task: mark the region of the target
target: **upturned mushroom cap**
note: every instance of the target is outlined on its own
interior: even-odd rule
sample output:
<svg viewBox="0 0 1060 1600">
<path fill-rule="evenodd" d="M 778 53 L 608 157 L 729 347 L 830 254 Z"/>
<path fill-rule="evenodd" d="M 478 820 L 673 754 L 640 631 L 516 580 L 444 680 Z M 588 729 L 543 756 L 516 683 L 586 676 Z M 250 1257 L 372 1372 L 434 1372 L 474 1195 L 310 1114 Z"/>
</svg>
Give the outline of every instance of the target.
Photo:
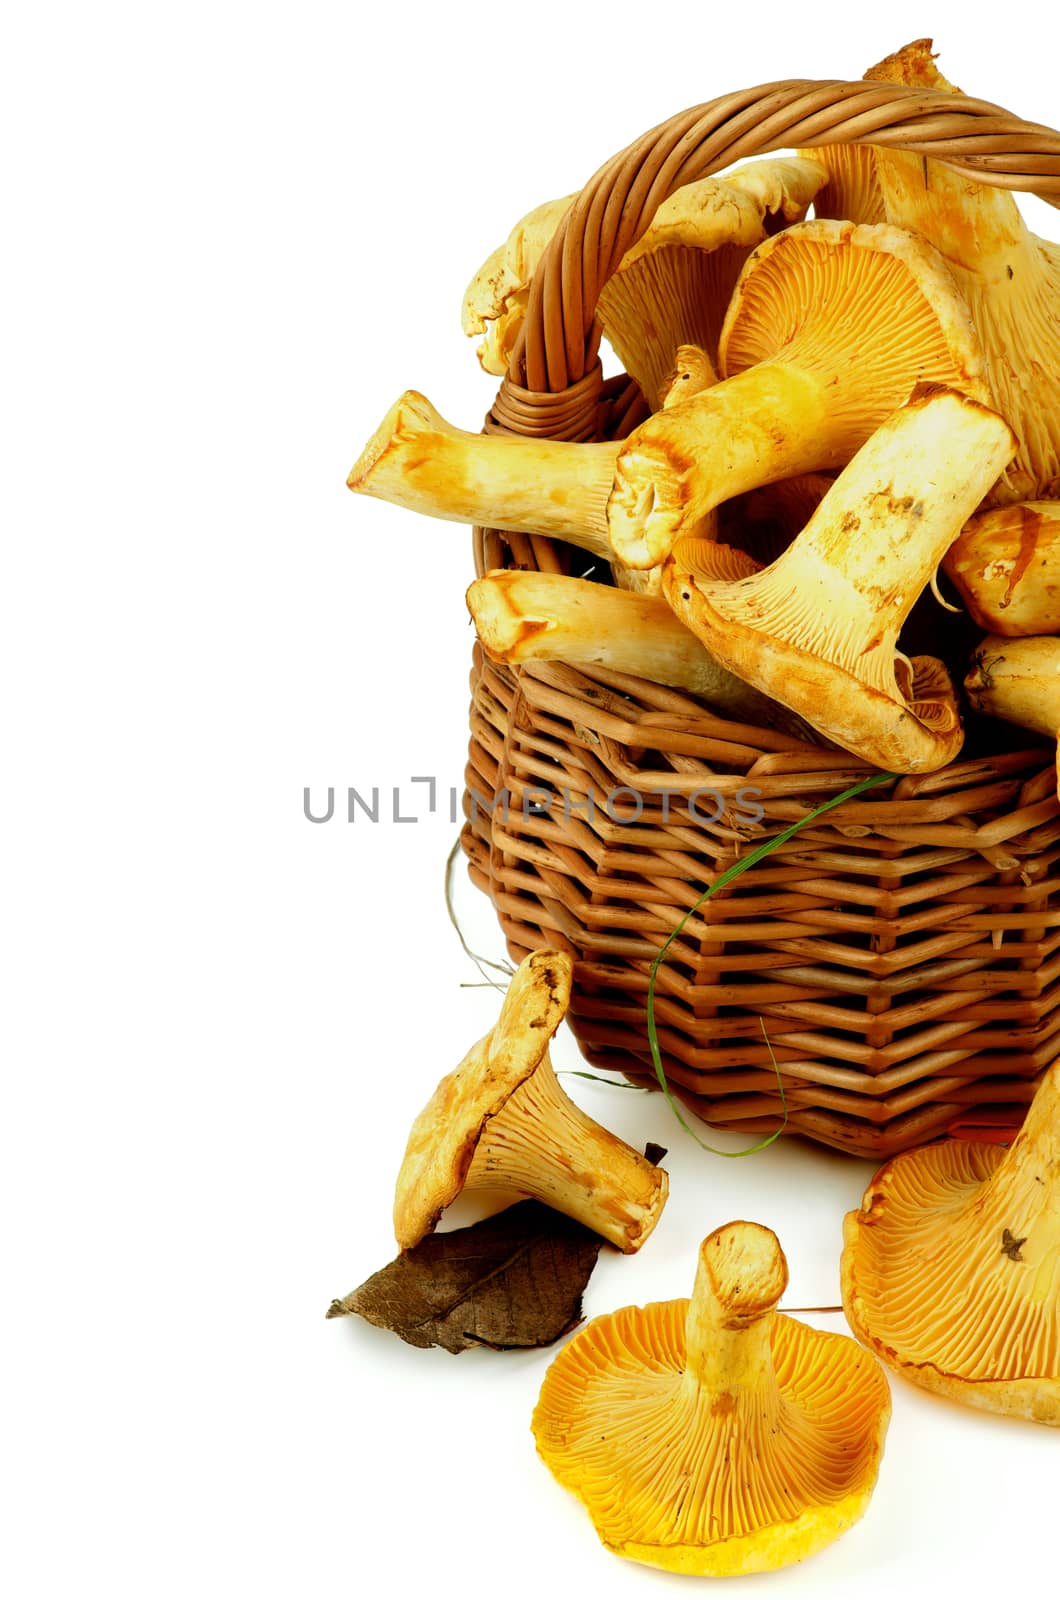
<svg viewBox="0 0 1060 1600">
<path fill-rule="evenodd" d="M 653 409 L 658 405 L 680 346 L 697 345 L 713 364 L 724 318 L 735 283 L 751 249 L 778 229 L 801 219 L 825 180 L 824 167 L 811 159 L 772 157 L 737 168 L 722 178 L 709 178 L 680 188 L 660 206 L 647 230 L 599 292 L 597 314 L 603 333 Z"/>
<path fill-rule="evenodd" d="M 723 665 L 795 711 L 838 745 L 891 772 L 933 771 L 957 755 L 963 736 L 955 695 L 942 665 L 926 657 L 910 663 L 897 649 L 898 631 L 949 544 L 1014 450 L 1015 443 L 1004 419 L 962 394 L 927 385 L 875 432 L 824 496 L 808 524 L 787 551 L 758 575 L 730 583 L 716 576 L 716 545 L 693 539 L 679 541 L 664 571 L 664 594 L 676 613 Z"/>
<path fill-rule="evenodd" d="M 876 170 L 889 222 L 915 231 L 943 254 L 974 321 L 983 350 L 987 380 L 996 405 L 1014 429 L 1021 444 L 1017 456 L 991 497 L 998 504 L 1060 495 L 1060 245 L 1037 238 L 1025 225 L 1015 197 L 1004 188 L 977 183 L 944 163 L 912 153 L 880 147 L 876 152 Z M 906 46 L 867 75 L 944 92 L 955 88 L 935 67 L 929 39 Z"/>
<path fill-rule="evenodd" d="M 769 1570 L 801 1560 L 834 1540 L 865 1512 L 875 1484 L 890 1412 L 889 1388 L 880 1366 L 848 1337 L 816 1331 L 774 1311 L 787 1282 L 787 1265 L 774 1233 L 755 1223 L 733 1222 L 703 1241 L 692 1299 L 632 1307 L 593 1320 L 560 1352 L 546 1375 L 532 1423 L 540 1455 L 558 1480 L 583 1502 L 604 1545 L 619 1555 L 671 1571 L 693 1575 L 732 1575 Z"/>
<path fill-rule="evenodd" d="M 1031 501 L 999 506 L 976 514 L 970 519 L 942 561 L 945 569 L 978 625 L 994 634 L 1015 637 L 1060 633 L 1060 501 Z"/>
<path fill-rule="evenodd" d="M 794 225 L 761 244 L 748 259 L 732 297 L 721 337 L 719 361 L 723 381 L 679 406 L 650 417 L 632 432 L 619 451 L 607 515 L 611 541 L 620 558 L 633 566 L 652 566 L 663 560 L 679 536 L 698 535 L 703 517 L 722 501 L 768 482 L 845 465 L 870 435 L 920 382 L 941 383 L 988 404 L 981 357 L 971 318 L 939 253 L 913 235 L 898 228 L 822 220 Z"/>
<path fill-rule="evenodd" d="M 770 158 L 739 166 L 721 178 L 708 178 L 682 187 L 661 204 L 644 235 L 624 257 L 598 298 L 597 313 L 603 333 L 654 409 L 679 344 L 697 343 L 713 356 L 730 294 L 748 252 L 771 232 L 801 218 L 825 179 L 824 169 L 811 158 Z M 517 223 L 508 240 L 493 253 L 475 275 L 465 294 L 461 325 L 469 336 L 485 332 L 478 357 L 485 370 L 501 377 L 508 369 L 525 315 L 530 280 L 573 195 L 538 207 Z"/>
<path fill-rule="evenodd" d="M 842 1281 L 843 1304 L 853 1331 L 869 1349 L 911 1382 L 974 1407 L 1060 1427 L 1060 1061 L 1044 1077 L 1020 1134 L 1007 1151 L 997 1145 L 952 1140 L 901 1154 L 881 1169 L 870 1185 L 860 1207 L 845 1218 Z"/>
<path fill-rule="evenodd" d="M 544 949 L 525 958 L 511 980 L 497 1024 L 440 1083 L 413 1125 L 395 1189 L 394 1233 L 401 1249 L 409 1249 L 433 1229 L 443 1211 L 465 1187 L 498 1188 L 537 1198 L 592 1228 L 628 1254 L 638 1249 L 654 1228 L 668 1195 L 668 1176 L 574 1105 L 559 1087 L 549 1061 L 548 1045 L 566 1012 L 570 998 L 573 962 L 566 954 Z"/>
</svg>

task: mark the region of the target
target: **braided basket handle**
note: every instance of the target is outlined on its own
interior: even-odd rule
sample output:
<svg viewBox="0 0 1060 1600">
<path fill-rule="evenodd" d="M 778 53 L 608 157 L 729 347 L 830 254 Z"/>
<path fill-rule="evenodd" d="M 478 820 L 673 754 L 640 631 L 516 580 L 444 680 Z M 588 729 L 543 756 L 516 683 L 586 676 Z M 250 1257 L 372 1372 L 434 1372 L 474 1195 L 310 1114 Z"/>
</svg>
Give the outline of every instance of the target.
<svg viewBox="0 0 1060 1600">
<path fill-rule="evenodd" d="M 1032 193 L 1060 208 L 1060 134 L 1044 126 L 1025 122 L 991 103 L 948 92 L 866 81 L 787 80 L 733 93 L 680 113 L 642 136 L 600 168 L 568 210 L 543 255 L 532 283 L 525 320 L 498 400 L 513 431 L 540 431 L 516 420 L 520 408 L 533 410 L 533 395 L 555 395 L 592 380 L 599 334 L 594 315 L 599 292 L 628 250 L 642 236 L 659 206 L 676 190 L 742 160 L 778 149 L 847 143 L 891 146 L 940 159 L 975 181 Z"/>
</svg>

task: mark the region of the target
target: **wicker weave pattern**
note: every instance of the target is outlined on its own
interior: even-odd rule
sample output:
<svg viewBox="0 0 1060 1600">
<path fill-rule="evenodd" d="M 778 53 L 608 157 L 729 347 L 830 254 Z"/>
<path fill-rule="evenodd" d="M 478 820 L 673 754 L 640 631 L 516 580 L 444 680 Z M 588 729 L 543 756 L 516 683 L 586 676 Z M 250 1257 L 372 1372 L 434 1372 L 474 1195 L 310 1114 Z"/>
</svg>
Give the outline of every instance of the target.
<svg viewBox="0 0 1060 1600">
<path fill-rule="evenodd" d="M 1060 1029 L 1060 814 L 1051 751 L 1041 747 L 957 763 L 937 774 L 904 778 L 830 812 L 702 906 L 672 945 L 656 985 L 656 1017 L 666 1073 L 678 1094 L 707 1121 L 759 1134 L 777 1127 L 781 1071 L 791 1130 L 858 1153 L 885 1156 L 938 1134 L 976 1106 L 1018 1123 Z M 870 770 L 854 758 L 717 718 L 698 700 L 637 679 L 552 665 L 499 668 L 475 651 L 464 843 L 472 879 L 492 897 L 513 958 L 546 944 L 570 950 L 577 960 L 571 1024 L 589 1061 L 654 1084 L 645 1026 L 649 966 L 663 943 L 715 875 Z M 594 310 L 600 287 L 670 192 L 729 164 L 777 148 L 849 141 L 897 145 L 947 160 L 974 178 L 1060 201 L 1060 135 L 964 97 L 879 84 L 790 82 L 733 94 L 673 118 L 606 164 L 572 205 L 538 268 L 520 341 L 487 426 L 572 439 L 623 437 L 646 413 L 635 385 L 600 378 Z M 563 571 L 565 552 L 548 539 L 475 530 L 476 571 L 508 565 Z"/>
</svg>

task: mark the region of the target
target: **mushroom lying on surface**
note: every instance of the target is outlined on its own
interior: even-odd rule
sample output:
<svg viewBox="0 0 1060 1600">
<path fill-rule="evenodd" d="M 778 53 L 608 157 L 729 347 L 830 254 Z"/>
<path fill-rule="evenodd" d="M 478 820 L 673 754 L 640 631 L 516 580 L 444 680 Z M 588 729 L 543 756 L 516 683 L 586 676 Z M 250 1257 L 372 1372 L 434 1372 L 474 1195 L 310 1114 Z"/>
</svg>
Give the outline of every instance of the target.
<svg viewBox="0 0 1060 1600">
<path fill-rule="evenodd" d="M 766 694 L 786 704 L 841 747 L 891 772 L 931 771 L 948 763 L 960 750 L 963 734 L 952 687 L 941 664 L 924 657 L 911 664 L 897 649 L 898 633 L 916 598 L 931 579 L 942 555 L 1015 449 L 1011 430 L 1000 416 L 962 394 L 928 384 L 882 424 L 835 481 L 795 543 L 771 565 L 752 577 L 731 582 L 717 576 L 716 545 L 693 539 L 679 541 L 663 573 L 664 594 L 676 613 L 718 660 Z"/>
<path fill-rule="evenodd" d="M 679 344 L 698 343 L 713 357 L 729 297 L 748 251 L 778 228 L 802 218 L 826 176 L 822 167 L 810 158 L 773 158 L 748 163 L 719 178 L 707 178 L 680 188 L 661 205 L 641 239 L 625 255 L 597 298 L 597 318 L 606 337 L 654 410 Z M 539 206 L 516 225 L 508 239 L 479 269 L 465 294 L 461 325 L 469 336 L 486 332 L 478 353 L 483 368 L 500 377 L 507 371 L 524 318 L 530 281 L 547 245 L 574 195 Z"/>
<path fill-rule="evenodd" d="M 971 518 L 945 556 L 943 566 L 963 598 L 973 618 L 985 630 L 1008 637 L 1060 633 L 1060 501 L 1036 501 L 1011 504 L 982 511 Z"/>
<path fill-rule="evenodd" d="M 471 584 L 466 600 L 484 649 L 493 659 L 512 664 L 537 659 L 598 666 L 687 691 L 708 700 L 718 713 L 759 726 L 782 727 L 805 738 L 810 731 L 788 711 L 719 665 L 674 614 L 665 601 L 558 574 L 511 571 L 493 572 Z M 755 571 L 755 563 L 739 552 L 719 547 L 719 557 L 728 557 L 733 579 Z"/>
<path fill-rule="evenodd" d="M 401 1249 L 409 1249 L 432 1231 L 442 1213 L 464 1188 L 498 1188 L 539 1200 L 593 1229 L 628 1254 L 637 1250 L 654 1228 L 668 1195 L 668 1176 L 577 1108 L 558 1086 L 548 1055 L 548 1045 L 565 1014 L 570 1000 L 572 960 L 563 953 L 544 949 L 525 958 L 511 980 L 497 1024 L 440 1083 L 412 1127 L 396 1188 L 394 1212 L 395 1237 Z"/>
<path fill-rule="evenodd" d="M 867 1347 L 910 1381 L 975 1407 L 1060 1427 L 1060 1064 L 1057 1060 L 1045 1074 L 1022 1129 L 1010 1149 L 955 1139 L 898 1155 L 875 1176 L 858 1210 L 846 1216 L 842 1265 L 843 1304 L 852 1329 Z"/>
<path fill-rule="evenodd" d="M 775 1311 L 787 1283 L 787 1266 L 774 1233 L 754 1223 L 735 1222 L 712 1233 L 702 1245 L 692 1299 L 629 1308 L 592 1320 L 555 1359 L 545 1378 L 532 1424 L 540 1454 L 557 1479 L 584 1503 L 603 1543 L 618 1555 L 689 1575 L 732 1575 L 771 1570 L 802 1559 L 836 1539 L 866 1511 L 876 1480 L 891 1408 L 887 1380 L 876 1361 L 846 1336 L 818 1332 Z"/>
<path fill-rule="evenodd" d="M 1004 188 L 980 184 L 943 163 L 909 152 L 880 148 L 876 152 L 876 168 L 889 222 L 916 231 L 943 254 L 977 328 L 994 403 L 1014 428 L 1020 442 L 1018 454 L 991 498 L 998 504 L 1060 495 L 1060 245 L 1037 238 L 1025 225 L 1015 197 Z M 920 40 L 889 58 L 870 75 L 939 91 L 955 88 L 934 66 L 929 40 Z"/>
<path fill-rule="evenodd" d="M 607 515 L 611 541 L 619 557 L 632 566 L 654 566 L 663 560 L 679 536 L 698 534 L 700 521 L 721 501 L 770 481 L 843 465 L 921 380 L 942 383 L 989 404 L 977 338 L 969 315 L 940 256 L 929 245 L 899 228 L 823 220 L 794 225 L 758 247 L 748 260 L 734 293 L 721 338 L 720 369 L 724 380 L 680 406 L 648 418 L 631 433 L 620 450 Z"/>
</svg>

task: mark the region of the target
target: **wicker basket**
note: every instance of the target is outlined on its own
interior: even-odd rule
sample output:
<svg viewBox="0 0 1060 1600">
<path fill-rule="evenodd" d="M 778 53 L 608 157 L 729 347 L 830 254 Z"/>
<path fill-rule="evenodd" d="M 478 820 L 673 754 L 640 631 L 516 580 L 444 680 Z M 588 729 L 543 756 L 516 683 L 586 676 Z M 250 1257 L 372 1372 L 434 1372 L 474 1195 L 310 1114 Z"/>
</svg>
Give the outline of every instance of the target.
<svg viewBox="0 0 1060 1600">
<path fill-rule="evenodd" d="M 833 809 L 705 903 L 677 937 L 657 975 L 656 1017 L 665 1070 L 676 1092 L 709 1123 L 756 1133 L 774 1130 L 782 1109 L 776 1071 L 783 1077 L 789 1130 L 859 1154 L 883 1156 L 971 1122 L 1015 1127 L 1053 1050 L 1060 1013 L 1060 819 L 1052 749 L 1014 749 L 996 733 L 997 747 L 929 775 L 902 778 Z M 746 852 L 871 771 L 854 758 L 717 717 L 697 699 L 641 680 L 554 664 L 502 669 L 475 652 L 464 844 L 473 880 L 491 895 L 513 959 L 546 944 L 576 956 L 572 1027 L 588 1060 L 643 1084 L 655 1083 L 645 1025 L 651 961 L 707 884 Z M 795 81 L 751 89 L 690 110 L 653 130 L 603 167 L 570 208 L 534 279 L 523 333 L 486 428 L 575 440 L 624 436 L 647 412 L 631 379 L 601 380 L 594 310 L 600 287 L 670 192 L 742 159 L 777 149 L 848 141 L 892 145 L 946 160 L 972 177 L 1060 201 L 1060 135 L 964 97 L 876 83 Z M 475 530 L 476 571 L 511 565 L 555 570 L 566 558 L 551 540 Z"/>
</svg>

